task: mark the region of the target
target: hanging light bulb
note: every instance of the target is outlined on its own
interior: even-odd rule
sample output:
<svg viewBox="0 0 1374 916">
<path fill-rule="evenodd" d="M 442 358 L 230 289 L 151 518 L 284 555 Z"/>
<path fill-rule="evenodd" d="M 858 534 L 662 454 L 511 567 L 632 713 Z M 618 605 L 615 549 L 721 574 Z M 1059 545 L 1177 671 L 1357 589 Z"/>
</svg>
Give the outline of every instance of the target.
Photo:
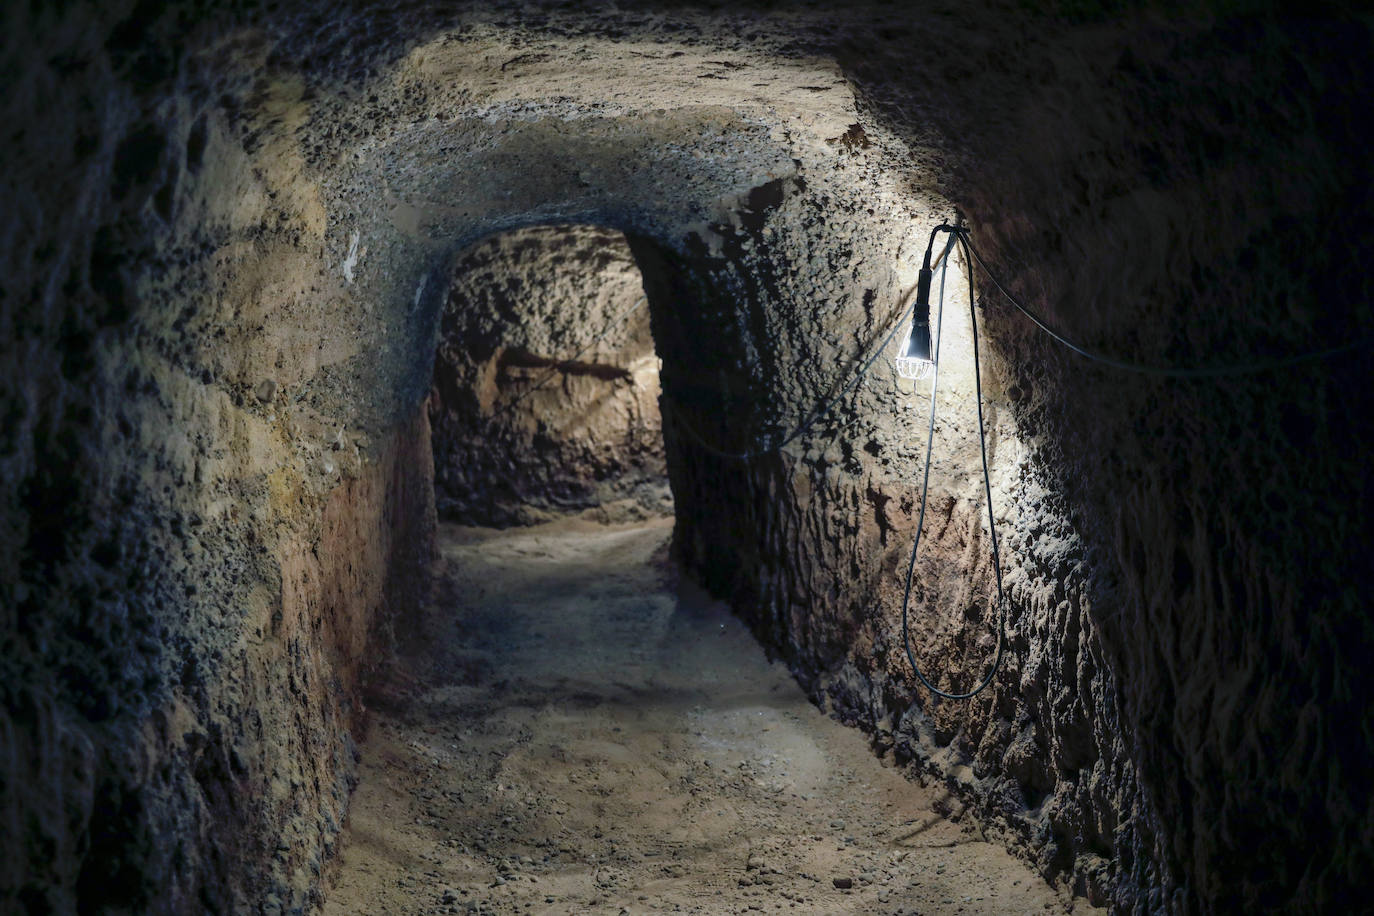
<svg viewBox="0 0 1374 916">
<path fill-rule="evenodd" d="M 930 250 L 928 246 L 925 256 L 924 264 L 919 273 L 917 299 L 913 309 L 912 323 L 910 331 L 898 352 L 895 363 L 899 376 L 917 381 L 931 376 L 935 367 L 930 329 L 930 304 L 929 300 L 932 271 L 930 265 Z"/>
</svg>

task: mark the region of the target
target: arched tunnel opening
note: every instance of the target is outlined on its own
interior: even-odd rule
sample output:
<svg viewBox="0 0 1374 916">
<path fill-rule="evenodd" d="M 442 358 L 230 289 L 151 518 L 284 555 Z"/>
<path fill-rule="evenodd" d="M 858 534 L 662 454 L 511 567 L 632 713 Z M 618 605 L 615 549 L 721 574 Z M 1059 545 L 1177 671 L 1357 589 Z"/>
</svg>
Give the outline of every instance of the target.
<svg viewBox="0 0 1374 916">
<path fill-rule="evenodd" d="M 491 235 L 457 256 L 441 312 L 429 412 L 438 520 L 433 595 L 396 624 L 397 649 L 363 695 L 372 709 L 325 913 L 612 907 L 720 909 L 755 901 L 796 909 L 857 905 L 946 908 L 971 903 L 995 912 L 1064 906 L 1038 874 L 980 838 L 949 790 L 914 784 L 872 756 L 873 745 L 828 719 L 735 617 L 685 576 L 680 563 L 696 563 L 696 578 L 724 599 L 738 596 L 748 563 L 732 556 L 733 532 L 674 518 L 669 482 L 689 499 L 734 499 L 720 490 L 762 458 L 783 462 L 809 489 L 837 481 L 836 466 L 855 460 L 836 444 L 841 421 L 816 421 L 819 405 L 795 405 L 796 371 L 771 359 L 763 372 L 748 357 L 776 338 L 745 298 L 722 299 L 688 255 L 675 255 L 649 240 L 590 225 L 541 225 Z M 969 302 L 951 287 L 939 300 L 945 407 L 968 407 L 970 327 L 955 314 Z M 959 642 L 966 622 L 984 631 L 953 654 L 964 665 L 989 665 L 987 596 L 966 591 L 946 598 L 937 615 Z M 945 517 L 953 514 L 955 468 L 966 470 L 970 416 L 943 424 L 937 484 Z M 917 398 L 886 362 L 864 380 L 879 398 Z M 789 625 L 755 613 L 749 621 L 776 647 Z M 902 881 L 902 862 L 927 850 L 941 850 L 937 862 L 911 863 L 926 879 Z M 668 395 L 662 395 L 653 332 L 666 340 Z M 660 405 L 669 415 L 672 464 L 666 459 Z M 869 438 L 865 452 L 876 459 L 894 443 Z M 787 424 L 817 428 L 812 436 L 774 433 Z M 829 388 L 855 367 L 827 367 Z M 775 186 L 750 196 L 782 203 Z"/>
<path fill-rule="evenodd" d="M 1259 5 L 1064 4 L 788 5 L 315 4 L 9 4 L 0 12 L 6 109 L 0 235 L 0 910 L 26 913 L 697 912 L 1355 912 L 1367 905 L 1371 857 L 1369 546 L 1370 160 L 1363 123 L 1372 87 L 1369 17 L 1336 4 L 1299 18 Z M 933 376 L 904 378 L 907 331 L 919 349 L 928 278 Z"/>
<path fill-rule="evenodd" d="M 671 515 L 659 404 L 659 370 L 642 278 L 624 234 L 591 226 L 545 226 L 512 231 L 490 238 L 459 257 L 441 320 L 429 409 L 438 515 L 443 520 L 490 526 L 526 524 L 560 515 L 591 510 L 603 521 Z"/>
</svg>

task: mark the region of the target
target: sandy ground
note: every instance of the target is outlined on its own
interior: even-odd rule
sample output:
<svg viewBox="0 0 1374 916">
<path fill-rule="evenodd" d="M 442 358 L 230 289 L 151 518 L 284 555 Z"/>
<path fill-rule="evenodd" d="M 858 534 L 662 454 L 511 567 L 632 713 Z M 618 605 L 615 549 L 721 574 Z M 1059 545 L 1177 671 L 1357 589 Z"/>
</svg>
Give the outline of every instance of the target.
<svg viewBox="0 0 1374 916">
<path fill-rule="evenodd" d="M 809 703 L 781 664 L 769 664 L 761 647 L 727 610 L 678 577 L 666 559 L 672 521 L 610 526 L 574 520 L 517 530 L 442 529 L 442 583 L 418 638 L 372 701 L 370 731 L 362 747 L 362 773 L 323 913 L 717 913 L 772 912 L 901 914 L 1084 912 L 1082 901 L 1065 903 L 1021 861 L 935 812 L 944 793 L 916 785 L 874 756 L 862 734 L 830 720 Z"/>
</svg>

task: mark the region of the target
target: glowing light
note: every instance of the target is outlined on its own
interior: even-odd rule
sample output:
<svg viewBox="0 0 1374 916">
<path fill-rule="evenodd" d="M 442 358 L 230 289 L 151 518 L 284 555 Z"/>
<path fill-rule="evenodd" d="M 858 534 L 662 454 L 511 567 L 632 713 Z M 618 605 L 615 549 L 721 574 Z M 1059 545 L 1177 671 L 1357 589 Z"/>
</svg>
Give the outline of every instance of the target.
<svg viewBox="0 0 1374 916">
<path fill-rule="evenodd" d="M 929 251 L 927 251 L 925 263 L 919 274 L 917 301 L 913 310 L 911 330 L 898 352 L 895 364 L 899 375 L 905 379 L 918 380 L 930 377 L 935 367 L 931 346 L 929 293 L 932 273 L 929 262 Z"/>
<path fill-rule="evenodd" d="M 930 337 L 929 324 L 914 323 L 912 329 L 900 348 L 895 363 L 898 374 L 903 378 L 914 380 L 922 380 L 928 378 L 933 374 L 935 365 L 930 353 Z"/>
</svg>

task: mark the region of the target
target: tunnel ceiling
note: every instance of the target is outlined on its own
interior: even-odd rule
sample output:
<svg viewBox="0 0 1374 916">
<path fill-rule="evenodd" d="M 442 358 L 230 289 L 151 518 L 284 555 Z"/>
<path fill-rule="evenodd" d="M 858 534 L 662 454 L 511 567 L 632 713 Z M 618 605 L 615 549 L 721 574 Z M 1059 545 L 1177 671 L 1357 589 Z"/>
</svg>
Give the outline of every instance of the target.
<svg viewBox="0 0 1374 916">
<path fill-rule="evenodd" d="M 684 49 L 651 33 L 640 40 L 522 35 L 488 25 L 421 43 L 370 86 L 366 115 L 381 122 L 339 142 L 340 125 L 353 123 L 356 98 L 312 99 L 300 150 L 330 149 L 318 195 L 331 216 L 321 243 L 347 294 L 405 318 L 418 313 L 412 336 L 423 338 L 455 249 L 487 233 L 528 224 L 584 222 L 617 228 L 682 252 L 693 238 L 722 261 L 721 234 L 738 231 L 744 213 L 768 220 L 771 209 L 790 209 L 794 236 L 776 239 L 775 262 L 787 262 L 794 286 L 769 292 L 807 311 L 828 303 L 833 317 L 871 322 L 873 315 L 850 316 L 844 295 L 862 273 L 872 290 L 910 281 L 911 267 L 894 256 L 916 239 L 938 201 L 910 195 L 910 153 L 902 142 L 882 132 L 869 139 L 852 90 L 830 61 L 778 59 L 765 48 Z M 852 344 L 856 334 L 829 342 L 832 347 Z M 358 390 L 389 390 L 368 380 Z"/>
</svg>

